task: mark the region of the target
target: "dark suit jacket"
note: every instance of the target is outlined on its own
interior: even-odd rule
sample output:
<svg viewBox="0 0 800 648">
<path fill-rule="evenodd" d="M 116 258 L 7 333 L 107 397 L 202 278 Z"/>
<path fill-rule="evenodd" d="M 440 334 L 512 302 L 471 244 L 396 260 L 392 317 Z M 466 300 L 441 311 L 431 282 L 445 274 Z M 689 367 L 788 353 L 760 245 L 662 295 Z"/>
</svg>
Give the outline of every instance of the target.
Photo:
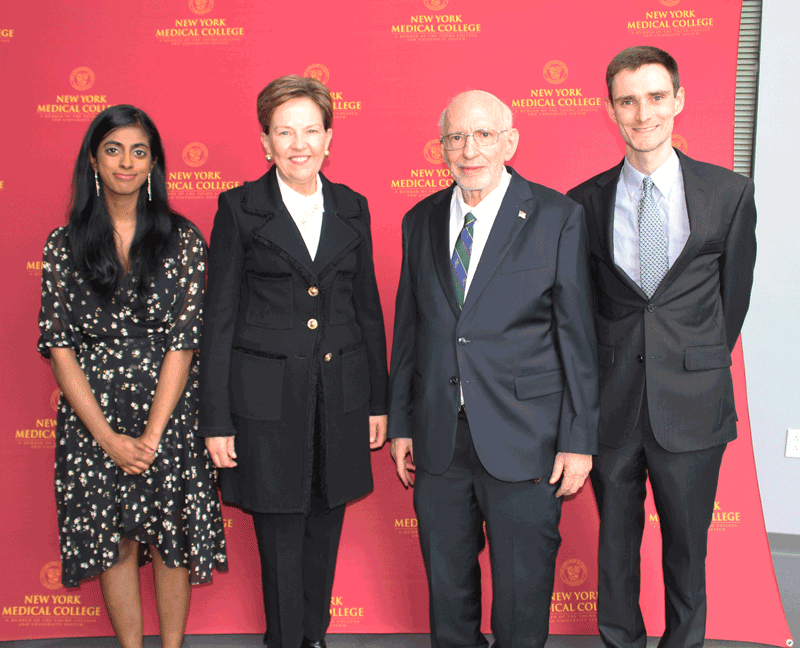
<svg viewBox="0 0 800 648">
<path fill-rule="evenodd" d="M 315 404 L 321 387 L 323 399 L 324 478 L 329 504 L 335 506 L 363 495 L 372 489 L 367 415 L 387 413 L 387 383 L 385 333 L 373 265 L 369 214 L 365 198 L 343 185 L 330 183 L 323 177 L 324 216 L 318 251 L 312 262 L 299 231 L 283 203 L 274 167 L 264 177 L 221 194 L 211 237 L 201 356 L 200 436 L 236 436 L 237 468 L 220 470 L 223 498 L 255 511 L 269 513 L 302 512 L 309 496 Z"/>
<path fill-rule="evenodd" d="M 621 447 L 636 424 L 645 384 L 649 413 L 655 438 L 662 447 L 673 452 L 700 450 L 736 439 L 736 416 L 730 366 L 732 352 L 748 309 L 756 250 L 754 189 L 752 181 L 729 170 L 693 160 L 679 152 L 691 233 L 683 250 L 649 301 L 645 294 L 613 260 L 613 224 L 615 199 L 622 163 L 572 189 L 568 195 L 585 207 L 591 247 L 591 270 L 595 291 L 600 377 L 600 445 Z"/>
<path fill-rule="evenodd" d="M 597 365 L 588 268 L 588 251 L 583 209 L 557 192 L 527 181 L 511 170 L 513 176 L 471 283 L 462 312 L 459 307 L 453 283 L 449 237 L 450 201 L 455 185 L 421 201 L 403 219 L 403 261 L 397 297 L 392 354 L 389 437 L 412 437 L 415 463 L 425 471 L 439 475 L 447 469 L 453 455 L 460 385 L 476 451 L 485 469 L 496 478 L 511 482 L 550 476 L 556 452 L 596 453 L 597 399 Z"/>
</svg>

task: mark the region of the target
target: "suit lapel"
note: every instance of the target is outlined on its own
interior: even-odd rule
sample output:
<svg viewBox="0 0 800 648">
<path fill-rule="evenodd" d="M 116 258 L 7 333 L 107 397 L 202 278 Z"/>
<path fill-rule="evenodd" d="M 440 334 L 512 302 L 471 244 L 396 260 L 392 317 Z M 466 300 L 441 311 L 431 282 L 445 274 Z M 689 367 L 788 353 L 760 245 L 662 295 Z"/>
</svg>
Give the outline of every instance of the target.
<svg viewBox="0 0 800 648">
<path fill-rule="evenodd" d="M 600 242 L 602 255 L 606 264 L 624 285 L 642 299 L 648 300 L 647 296 L 639 285 L 615 262 L 614 247 L 614 224 L 617 187 L 624 164 L 624 160 L 598 180 L 601 189 L 593 196 L 592 210 L 597 220 L 596 225 Z"/>
<path fill-rule="evenodd" d="M 263 218 L 265 223 L 253 231 L 253 235 L 266 244 L 295 268 L 310 281 L 313 276 L 311 260 L 301 235 L 282 200 L 278 186 L 276 169 L 274 165 L 263 177 L 254 182 L 246 184 L 246 190 L 242 198 L 242 209 L 247 213 Z"/>
<path fill-rule="evenodd" d="M 348 252 L 360 242 L 360 235 L 342 219 L 336 210 L 331 199 L 325 194 L 325 207 L 319 244 L 313 264 L 313 268 L 317 277 L 320 278 L 325 275 L 340 257 Z"/>
<path fill-rule="evenodd" d="M 656 295 L 664 288 L 670 284 L 682 273 L 704 244 L 708 235 L 708 198 L 711 194 L 703 176 L 694 161 L 677 151 L 680 162 L 690 229 L 690 234 L 680 254 L 659 286 Z"/>
<path fill-rule="evenodd" d="M 610 267 L 615 267 L 614 258 L 614 216 L 617 185 L 621 164 L 612 177 L 602 184 L 598 193 L 593 196 L 594 205 L 592 210 L 596 220 L 596 226 L 599 237 L 601 252 Z"/>
<path fill-rule="evenodd" d="M 245 198 L 244 210 L 266 217 L 266 221 L 263 226 L 255 231 L 255 236 L 266 243 L 302 273 L 311 284 L 327 272 L 338 259 L 358 244 L 361 236 L 340 216 L 327 180 L 322 175 L 324 211 L 318 249 L 313 262 L 301 234 L 281 198 L 274 166 L 261 181 L 256 182 Z"/>
<path fill-rule="evenodd" d="M 527 183 L 520 178 L 516 173 L 512 171 L 512 180 L 502 202 L 477 266 L 473 271 L 474 272 L 464 304 L 463 314 L 467 314 L 476 302 L 494 275 L 497 267 L 506 254 L 511 245 L 535 210 L 533 195 Z M 519 213 L 525 214 L 524 219 Z"/>
<path fill-rule="evenodd" d="M 706 241 L 708 222 L 705 216 L 708 212 L 707 201 L 711 193 L 701 170 L 695 161 L 676 150 L 680 161 L 690 228 L 690 234 L 681 253 L 663 278 L 651 299 L 655 299 L 674 282 L 686 268 Z M 617 182 L 622 168 L 621 163 L 598 194 L 600 203 L 597 213 L 602 215 L 605 226 L 598 229 L 606 238 L 603 247 L 603 252 L 608 255 L 607 263 L 624 283 L 641 297 L 647 299 L 641 288 L 620 268 L 614 263 L 613 248 L 613 224 Z"/>
<path fill-rule="evenodd" d="M 450 204 L 453 191 L 457 190 L 457 185 L 453 184 L 451 192 L 446 192 L 442 195 L 438 205 L 431 211 L 429 224 L 431 244 L 434 265 L 440 284 L 448 302 L 456 318 L 460 316 L 461 312 L 455 288 L 451 263 L 452 250 L 450 250 L 449 238 Z"/>
</svg>

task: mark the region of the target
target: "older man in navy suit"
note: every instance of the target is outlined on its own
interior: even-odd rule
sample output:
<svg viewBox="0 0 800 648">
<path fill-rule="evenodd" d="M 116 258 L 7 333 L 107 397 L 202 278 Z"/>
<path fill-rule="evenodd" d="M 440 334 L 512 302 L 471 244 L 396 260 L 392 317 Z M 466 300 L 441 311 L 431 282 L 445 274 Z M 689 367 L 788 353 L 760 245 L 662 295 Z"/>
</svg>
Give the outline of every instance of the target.
<svg viewBox="0 0 800 648">
<path fill-rule="evenodd" d="M 606 109 L 625 141 L 625 159 L 615 167 L 579 185 L 567 194 L 586 208 L 591 251 L 591 270 L 595 293 L 600 375 L 600 448 L 591 476 L 600 514 L 598 624 L 606 647 L 645 648 L 646 631 L 638 602 L 640 589 L 639 554 L 643 531 L 646 481 L 649 477 L 661 525 L 667 625 L 659 648 L 698 648 L 703 645 L 706 619 L 705 556 L 720 467 L 726 444 L 736 438 L 736 415 L 730 367 L 731 357 L 748 308 L 756 250 L 754 189 L 751 180 L 720 167 L 698 162 L 672 149 L 671 139 L 675 117 L 684 109 L 685 97 L 674 58 L 658 48 L 642 46 L 625 49 L 608 65 Z"/>
<path fill-rule="evenodd" d="M 488 645 L 480 630 L 481 604 L 478 556 L 484 545 L 484 521 L 489 542 L 493 585 L 492 626 L 496 648 L 542 647 L 548 635 L 549 607 L 559 544 L 560 496 L 576 492 L 585 483 L 596 448 L 597 404 L 597 365 L 588 262 L 589 257 L 583 209 L 557 192 L 527 181 L 507 166 L 520 140 L 509 109 L 488 92 L 472 91 L 457 96 L 446 109 L 440 125 L 443 154 L 456 184 L 421 201 L 403 219 L 403 261 L 397 298 L 391 368 L 390 438 L 399 477 L 407 487 L 416 481 L 414 499 L 430 594 L 431 637 L 434 648 L 478 648 Z"/>
</svg>

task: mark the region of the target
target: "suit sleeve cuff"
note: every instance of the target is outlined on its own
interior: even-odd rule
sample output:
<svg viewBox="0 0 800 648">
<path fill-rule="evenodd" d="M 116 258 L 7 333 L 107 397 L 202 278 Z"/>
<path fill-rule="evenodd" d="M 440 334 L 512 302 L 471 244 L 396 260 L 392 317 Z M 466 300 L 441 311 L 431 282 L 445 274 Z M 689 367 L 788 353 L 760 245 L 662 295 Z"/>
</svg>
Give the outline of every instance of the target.
<svg viewBox="0 0 800 648">
<path fill-rule="evenodd" d="M 236 430 L 232 425 L 228 427 L 222 427 L 200 426 L 195 433 L 195 435 L 202 438 L 213 437 L 229 437 L 238 435 Z"/>
</svg>

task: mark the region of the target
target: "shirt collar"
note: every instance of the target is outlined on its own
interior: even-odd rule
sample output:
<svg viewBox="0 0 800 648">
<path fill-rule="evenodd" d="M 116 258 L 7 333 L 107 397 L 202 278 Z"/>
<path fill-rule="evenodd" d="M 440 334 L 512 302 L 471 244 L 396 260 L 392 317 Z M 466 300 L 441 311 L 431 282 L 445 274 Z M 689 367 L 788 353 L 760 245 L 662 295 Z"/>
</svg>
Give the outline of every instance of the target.
<svg viewBox="0 0 800 648">
<path fill-rule="evenodd" d="M 671 190 L 681 177 L 680 162 L 678 157 L 673 148 L 671 154 L 667 160 L 649 176 L 662 196 L 668 196 Z M 643 182 L 645 175 L 636 169 L 631 165 L 626 157 L 623 164 L 622 175 L 626 190 L 629 195 L 637 197 L 641 195 Z"/>
<path fill-rule="evenodd" d="M 314 193 L 308 196 L 299 193 L 283 181 L 279 173 L 276 175 L 281 194 L 282 199 L 290 214 L 303 213 L 317 205 L 321 208 L 323 207 L 322 185 L 319 173 L 316 176 L 316 189 Z"/>
</svg>

